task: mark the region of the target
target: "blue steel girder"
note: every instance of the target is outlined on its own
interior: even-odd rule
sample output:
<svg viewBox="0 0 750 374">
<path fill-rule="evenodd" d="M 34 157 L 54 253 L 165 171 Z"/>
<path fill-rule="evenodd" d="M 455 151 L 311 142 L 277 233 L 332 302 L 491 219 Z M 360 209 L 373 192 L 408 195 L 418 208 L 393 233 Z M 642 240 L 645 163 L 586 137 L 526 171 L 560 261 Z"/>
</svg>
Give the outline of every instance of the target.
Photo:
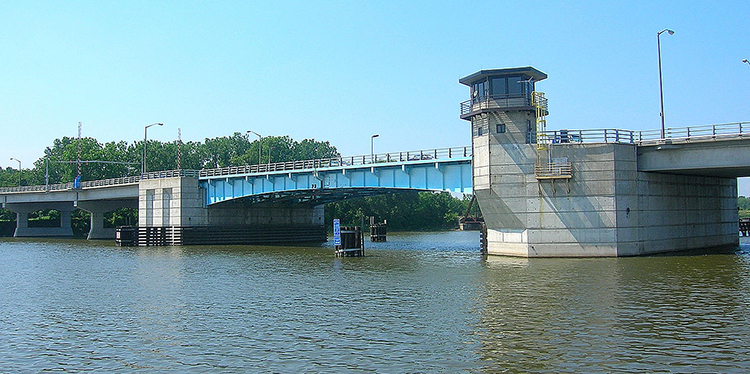
<svg viewBox="0 0 750 374">
<path fill-rule="evenodd" d="M 439 160 L 422 160 L 335 167 L 301 170 L 201 177 L 200 184 L 205 191 L 207 205 L 238 199 L 243 199 L 251 203 L 278 201 L 321 204 L 357 196 L 366 196 L 408 190 L 466 192 L 470 192 L 472 187 L 472 169 L 470 157 Z"/>
</svg>

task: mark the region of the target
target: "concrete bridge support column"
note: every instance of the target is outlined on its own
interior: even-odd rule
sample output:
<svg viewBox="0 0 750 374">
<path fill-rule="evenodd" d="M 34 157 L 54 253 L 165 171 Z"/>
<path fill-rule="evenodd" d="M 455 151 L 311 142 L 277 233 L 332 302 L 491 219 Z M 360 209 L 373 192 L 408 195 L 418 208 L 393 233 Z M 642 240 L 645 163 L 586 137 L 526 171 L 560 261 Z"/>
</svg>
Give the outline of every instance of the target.
<svg viewBox="0 0 750 374">
<path fill-rule="evenodd" d="M 191 226 L 203 226 L 207 224 L 207 210 L 204 205 L 204 197 L 199 187 L 197 177 L 174 177 L 172 178 L 165 178 L 142 180 L 139 184 L 139 198 L 138 202 L 139 216 L 139 226 L 146 227 Z"/>
<path fill-rule="evenodd" d="M 637 170 L 637 146 L 629 144 L 554 144 L 554 156 L 572 162 L 573 175 L 570 180 L 546 181 L 536 179 L 534 171 L 535 151 L 532 145 L 509 145 L 498 144 L 489 152 L 476 155 L 475 167 L 482 164 L 483 157 L 490 162 L 486 174 L 475 173 L 475 181 L 483 181 L 475 191 L 487 225 L 488 254 L 530 257 L 577 257 L 630 256 L 739 245 L 736 180 L 732 178 L 641 172 Z"/>
<path fill-rule="evenodd" d="M 93 239 L 114 239 L 116 228 L 104 228 L 104 214 L 107 212 L 124 207 L 136 209 L 138 208 L 138 204 L 137 200 L 132 199 L 128 200 L 108 200 L 86 201 L 79 201 L 75 206 L 90 213 L 90 230 L 87 238 L 90 240 Z"/>
<path fill-rule="evenodd" d="M 14 237 L 66 237 L 73 236 L 71 221 L 71 213 L 74 208 L 71 202 L 60 202 L 56 203 L 9 203 L 5 204 L 5 208 L 15 212 L 17 216 L 17 224 Z M 61 219 L 60 227 L 28 227 L 28 214 L 42 209 L 51 209 L 59 211 Z"/>
</svg>

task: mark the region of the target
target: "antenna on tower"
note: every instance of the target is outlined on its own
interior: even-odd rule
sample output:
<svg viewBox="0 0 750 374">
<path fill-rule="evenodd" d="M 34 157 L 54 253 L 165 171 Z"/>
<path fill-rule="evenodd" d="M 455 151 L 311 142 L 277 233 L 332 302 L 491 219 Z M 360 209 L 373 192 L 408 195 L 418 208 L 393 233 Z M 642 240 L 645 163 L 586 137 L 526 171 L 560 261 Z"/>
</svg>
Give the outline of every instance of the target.
<svg viewBox="0 0 750 374">
<path fill-rule="evenodd" d="M 78 126 L 77 151 L 77 175 L 80 179 L 81 173 L 82 175 L 81 166 L 81 154 L 82 148 L 81 144 L 82 126 L 82 122 L 78 122 Z"/>
</svg>

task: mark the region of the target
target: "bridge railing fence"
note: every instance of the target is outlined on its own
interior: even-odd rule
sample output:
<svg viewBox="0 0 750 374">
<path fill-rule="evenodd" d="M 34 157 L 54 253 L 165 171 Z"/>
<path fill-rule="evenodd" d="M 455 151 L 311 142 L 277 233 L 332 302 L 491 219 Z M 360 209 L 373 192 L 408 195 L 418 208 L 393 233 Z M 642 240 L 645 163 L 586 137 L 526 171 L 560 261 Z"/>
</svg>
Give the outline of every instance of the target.
<svg viewBox="0 0 750 374">
<path fill-rule="evenodd" d="M 174 177 L 197 177 L 199 173 L 199 170 L 188 169 L 180 169 L 176 170 L 170 170 L 150 172 L 137 176 L 130 178 L 138 178 L 136 181 L 140 180 L 169 178 Z"/>
<path fill-rule="evenodd" d="M 721 138 L 730 138 L 746 136 L 750 136 L 750 122 L 735 122 L 737 123 L 718 124 L 697 126 L 676 128 L 665 128 L 664 134 L 666 139 L 674 141 L 709 140 Z M 661 129 L 655 130 L 638 131 L 638 143 L 646 145 L 658 143 L 663 140 L 661 136 Z"/>
<path fill-rule="evenodd" d="M 632 144 L 637 141 L 637 133 L 634 131 L 618 129 L 600 129 L 578 130 L 564 130 L 545 131 L 539 133 L 537 138 L 540 143 L 550 144 L 565 143 L 623 143 Z"/>
<path fill-rule="evenodd" d="M 750 136 L 750 122 L 738 122 L 734 123 L 675 128 L 666 128 L 664 132 L 664 138 L 662 138 L 660 129 L 654 130 L 635 131 L 618 129 L 598 129 L 578 130 L 566 129 L 540 132 L 537 138 L 540 143 L 550 144 L 563 143 L 620 143 L 644 145 L 655 144 L 665 141 L 700 141 Z"/>
<path fill-rule="evenodd" d="M 20 186 L 12 187 L 0 187 L 0 192 L 5 193 L 17 193 L 62 191 L 76 189 L 73 182 L 69 182 L 65 183 L 61 183 L 45 185 Z M 107 179 L 81 182 L 79 189 L 83 189 L 90 188 L 110 186 L 138 183 L 142 176 L 131 176 L 129 177 L 113 178 Z"/>
<path fill-rule="evenodd" d="M 287 161 L 267 164 L 236 166 L 222 168 L 204 169 L 197 172 L 199 177 L 207 177 L 231 175 L 262 173 L 283 171 L 304 170 L 351 166 L 368 165 L 377 163 L 398 162 L 471 157 L 471 147 L 440 148 L 436 149 L 383 153 L 372 155 L 365 155 L 319 159 L 296 161 Z"/>
</svg>

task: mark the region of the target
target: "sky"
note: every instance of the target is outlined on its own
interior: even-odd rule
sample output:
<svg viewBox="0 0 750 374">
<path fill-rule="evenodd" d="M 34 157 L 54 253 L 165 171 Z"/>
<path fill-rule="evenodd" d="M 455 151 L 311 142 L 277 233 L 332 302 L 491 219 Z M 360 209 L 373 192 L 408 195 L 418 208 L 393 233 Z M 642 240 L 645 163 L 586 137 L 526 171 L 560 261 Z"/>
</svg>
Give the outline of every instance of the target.
<svg viewBox="0 0 750 374">
<path fill-rule="evenodd" d="M 750 65 L 741 62 L 750 56 L 750 1 L 578 1 L 573 2 L 433 1 L 14 1 L 0 1 L 0 166 L 31 165 L 56 138 L 76 137 L 80 121 L 83 135 L 104 142 L 142 140 L 145 126 L 159 121 L 165 126 L 149 128 L 148 139 L 174 141 L 180 128 L 183 141 L 197 141 L 252 130 L 264 136 L 288 135 L 297 141 L 308 138 L 330 142 L 344 155 L 369 154 L 373 133 L 375 153 L 471 145 L 469 123 L 459 119 L 459 103 L 469 98 L 469 90 L 457 80 L 482 69 L 533 66 L 549 75 L 535 87 L 549 98 L 548 129 L 600 129 L 659 130 L 659 83 L 656 32 L 670 27 L 675 35 L 661 34 L 665 121 L 668 128 L 750 121 Z M 750 196 L 750 179 L 740 179 L 740 195 Z"/>
</svg>

